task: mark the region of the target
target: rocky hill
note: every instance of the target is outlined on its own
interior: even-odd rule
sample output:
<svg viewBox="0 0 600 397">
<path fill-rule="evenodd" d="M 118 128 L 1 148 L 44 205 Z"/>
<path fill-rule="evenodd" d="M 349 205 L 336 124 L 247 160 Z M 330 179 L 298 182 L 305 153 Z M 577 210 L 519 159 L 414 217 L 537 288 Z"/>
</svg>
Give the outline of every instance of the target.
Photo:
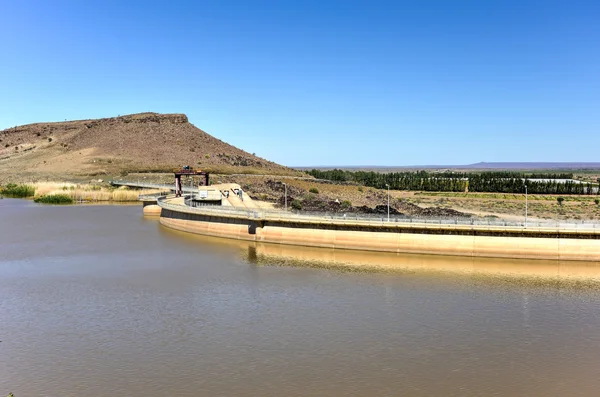
<svg viewBox="0 0 600 397">
<path fill-rule="evenodd" d="M 217 173 L 244 173 L 294 175 L 295 171 L 258 157 L 228 144 L 210 135 L 191 124 L 184 114 L 143 113 L 102 119 L 30 124 L 0 131 L 0 179 L 63 179 L 71 177 L 110 176 L 135 172 L 163 172 L 187 165 Z"/>
</svg>

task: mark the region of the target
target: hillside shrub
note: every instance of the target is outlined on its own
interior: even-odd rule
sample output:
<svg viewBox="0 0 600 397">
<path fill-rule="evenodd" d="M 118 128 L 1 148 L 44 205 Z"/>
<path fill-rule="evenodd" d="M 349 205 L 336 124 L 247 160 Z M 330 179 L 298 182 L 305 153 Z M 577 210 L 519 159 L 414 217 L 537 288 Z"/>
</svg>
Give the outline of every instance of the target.
<svg viewBox="0 0 600 397">
<path fill-rule="evenodd" d="M 317 188 L 313 187 L 314 188 L 310 188 L 309 191 L 310 193 L 319 194 L 319 190 Z"/>
<path fill-rule="evenodd" d="M 303 195 L 302 199 L 304 200 L 302 201 L 313 201 L 317 199 L 317 196 L 315 194 L 311 193 L 306 193 L 308 194 Z"/>
<path fill-rule="evenodd" d="M 71 204 L 73 203 L 73 199 L 69 196 L 65 194 L 48 194 L 50 195 L 44 195 L 36 198 L 33 200 L 37 203 L 52 204 Z"/>
<path fill-rule="evenodd" d="M 6 185 L 3 189 L 2 187 L 1 193 L 9 197 L 22 198 L 30 197 L 34 196 L 35 192 L 35 188 L 30 185 L 17 185 L 12 183 Z"/>
<path fill-rule="evenodd" d="M 291 204 L 292 209 L 297 210 L 301 210 L 302 208 L 302 204 L 300 200 L 296 199 L 294 199 Z"/>
<path fill-rule="evenodd" d="M 562 204 L 565 199 L 562 197 L 558 197 L 557 200 L 558 204 L 562 206 Z"/>
<path fill-rule="evenodd" d="M 598 205 L 600 204 L 600 199 L 595 199 L 594 202 L 597 206 Z"/>
<path fill-rule="evenodd" d="M 352 203 L 348 200 L 344 200 L 343 202 L 342 200 L 341 206 L 343 209 L 347 209 L 351 207 L 352 205 Z"/>
</svg>

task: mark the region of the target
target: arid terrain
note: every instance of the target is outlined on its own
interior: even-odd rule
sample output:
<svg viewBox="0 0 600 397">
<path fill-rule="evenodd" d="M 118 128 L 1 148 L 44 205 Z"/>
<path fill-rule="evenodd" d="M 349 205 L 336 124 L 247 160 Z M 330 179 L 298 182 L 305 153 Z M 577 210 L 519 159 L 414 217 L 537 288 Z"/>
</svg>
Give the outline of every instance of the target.
<svg viewBox="0 0 600 397">
<path fill-rule="evenodd" d="M 41 180 L 60 181 L 83 180 L 93 177 L 108 179 L 114 176 L 143 171 L 165 171 L 188 165 L 213 172 L 232 173 L 236 172 L 247 173 L 297 175 L 301 173 L 253 155 L 228 144 L 212 136 L 191 124 L 184 114 L 142 113 L 103 119 L 30 124 L 0 131 L 0 183 L 17 182 L 28 182 Z"/>
<path fill-rule="evenodd" d="M 387 214 L 387 191 L 348 183 L 337 183 L 315 179 L 301 171 L 291 169 L 258 157 L 219 140 L 191 124 L 184 114 L 142 113 L 103 119 L 30 124 L 0 131 L 0 185 L 11 183 L 33 184 L 37 196 L 51 191 L 67 193 L 75 200 L 110 201 L 135 200 L 136 193 L 117 192 L 105 182 L 115 179 L 135 181 L 173 183 L 172 169 L 187 165 L 212 172 L 213 183 L 239 183 L 254 199 L 270 203 L 276 207 L 284 207 L 285 182 L 287 186 L 288 206 L 297 210 L 354 213 Z M 525 197 L 521 194 L 407 192 L 391 190 L 390 195 L 390 213 L 422 217 L 494 217 L 516 220 L 524 218 Z M 528 216 L 532 219 L 600 220 L 600 206 L 596 201 L 598 196 L 566 196 L 561 205 L 557 201 L 558 195 L 529 195 Z M 576 174 L 575 179 L 594 181 L 599 177 L 598 170 Z"/>
<path fill-rule="evenodd" d="M 385 213 L 387 209 L 387 191 L 353 184 L 343 184 L 307 178 L 285 177 L 266 177 L 255 175 L 240 175 L 234 176 L 222 175 L 217 179 L 227 182 L 235 180 L 254 198 L 274 202 L 281 207 L 284 190 L 283 182 L 287 183 L 288 195 L 288 206 L 295 198 L 301 202 L 303 210 L 322 210 L 338 212 L 353 212 L 332 204 L 337 200 L 341 203 L 347 201 L 346 205 L 353 207 L 358 211 L 366 212 L 363 207 L 378 209 L 377 213 Z M 441 217 L 456 217 L 467 216 L 499 218 L 515 221 L 523 221 L 525 213 L 525 194 L 462 193 L 442 193 L 399 191 L 392 191 L 390 193 L 390 207 L 402 214 L 410 216 Z M 528 215 L 530 220 L 542 219 L 569 220 L 600 220 L 600 205 L 595 202 L 599 199 L 596 195 L 574 196 L 564 196 L 564 202 L 558 203 L 556 195 L 528 195 Z"/>
</svg>

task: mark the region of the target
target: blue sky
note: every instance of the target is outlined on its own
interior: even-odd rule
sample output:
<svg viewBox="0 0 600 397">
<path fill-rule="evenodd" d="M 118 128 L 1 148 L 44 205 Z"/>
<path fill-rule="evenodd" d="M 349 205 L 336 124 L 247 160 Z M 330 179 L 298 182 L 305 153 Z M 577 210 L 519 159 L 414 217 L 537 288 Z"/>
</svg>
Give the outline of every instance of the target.
<svg viewBox="0 0 600 397">
<path fill-rule="evenodd" d="M 33 122 L 106 117 L 147 111 L 187 114 L 193 124 L 218 138 L 260 156 L 287 165 L 376 165 L 465 164 L 481 161 L 600 161 L 600 1 L 469 1 L 425 0 L 403 1 L 115 1 L 0 1 L 0 129 Z"/>
</svg>

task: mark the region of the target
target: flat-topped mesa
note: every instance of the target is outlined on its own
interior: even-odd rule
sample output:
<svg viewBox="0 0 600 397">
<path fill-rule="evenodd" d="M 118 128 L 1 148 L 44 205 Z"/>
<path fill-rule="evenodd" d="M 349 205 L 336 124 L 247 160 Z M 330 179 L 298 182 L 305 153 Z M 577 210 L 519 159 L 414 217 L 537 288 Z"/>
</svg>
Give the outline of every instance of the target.
<svg viewBox="0 0 600 397">
<path fill-rule="evenodd" d="M 135 123 L 156 122 L 160 123 L 163 122 L 168 122 L 178 124 L 188 123 L 188 117 L 184 114 L 163 114 L 148 112 L 115 117 L 117 118 L 113 118 L 118 121 L 122 121 L 126 123 L 135 122 Z M 97 120 L 102 121 L 103 119 Z"/>
<path fill-rule="evenodd" d="M 297 172 L 244 151 L 218 139 L 191 124 L 185 114 L 163 114 L 151 112 L 144 112 L 107 118 L 31 124 L 10 128 L 0 132 L 0 175 L 17 169 L 19 174 L 28 171 L 36 174 L 47 172 L 62 177 L 66 175 L 110 175 L 152 171 L 157 172 L 170 171 L 174 168 L 189 165 L 213 172 L 232 173 L 251 173 L 293 175 Z"/>
<path fill-rule="evenodd" d="M 51 130 L 72 130 L 79 127 L 84 128 L 91 128 L 100 125 L 113 125 L 119 123 L 137 123 L 141 124 L 148 123 L 160 123 L 183 124 L 188 123 L 188 117 L 184 114 L 163 114 L 151 112 L 140 113 L 107 118 L 51 122 L 34 123 L 10 128 L 0 131 L 0 133 L 9 134 L 32 131 L 32 132 Z"/>
<path fill-rule="evenodd" d="M 114 125 L 120 123 L 128 124 L 129 123 L 141 124 L 150 123 L 160 123 L 183 124 L 187 123 L 189 118 L 184 114 L 162 114 L 149 112 L 143 113 L 133 114 L 109 118 L 90 120 L 84 125 L 88 128 L 91 128 L 98 125 Z"/>
</svg>

